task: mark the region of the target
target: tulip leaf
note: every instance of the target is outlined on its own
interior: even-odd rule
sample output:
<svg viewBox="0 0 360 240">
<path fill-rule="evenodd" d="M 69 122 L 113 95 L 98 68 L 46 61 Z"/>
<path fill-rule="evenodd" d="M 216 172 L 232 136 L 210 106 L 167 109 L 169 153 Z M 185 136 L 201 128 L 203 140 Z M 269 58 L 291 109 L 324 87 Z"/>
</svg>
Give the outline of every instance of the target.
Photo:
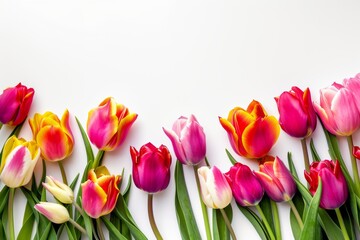
<svg viewBox="0 0 360 240">
<path fill-rule="evenodd" d="M 65 228 L 68 236 L 68 238 L 70 240 L 76 240 L 76 233 L 74 228 L 73 225 L 72 225 L 68 222 L 64 224 L 61 225 L 66 227 Z"/>
<path fill-rule="evenodd" d="M 271 229 L 272 229 L 273 233 L 275 233 L 275 228 L 273 216 L 272 212 L 271 199 L 266 195 L 268 194 L 264 194 L 263 198 L 262 199 L 259 204 L 259 206 L 262 210 L 264 214 L 264 215 L 267 220 L 269 224 Z"/>
<path fill-rule="evenodd" d="M 298 178 L 298 175 L 294 164 L 292 160 L 292 156 L 291 152 L 288 152 L 287 156 L 289 168 L 290 171 L 294 177 Z"/>
<path fill-rule="evenodd" d="M 290 219 L 291 227 L 293 234 L 295 240 L 299 239 L 301 232 L 301 228 L 298 222 L 292 209 L 290 209 Z M 300 193 L 298 192 L 297 192 L 292 199 L 293 202 L 300 215 L 303 216 L 304 209 L 304 204 L 303 199 Z M 303 217 L 301 218 L 304 219 Z"/>
<path fill-rule="evenodd" d="M 35 216 L 32 208 L 30 204 L 28 203 L 27 202 L 24 213 L 23 224 L 19 232 L 17 239 L 22 240 L 30 240 L 32 235 L 33 227 L 35 219 Z"/>
<path fill-rule="evenodd" d="M 0 207 L 0 215 L 1 215 L 6 207 L 8 202 L 9 188 L 9 187 L 5 185 L 2 189 L 0 193 L 0 202 L 1 200 Z"/>
<path fill-rule="evenodd" d="M 311 139 L 310 142 L 310 147 L 313 160 L 314 161 L 320 161 L 321 159 L 315 147 L 313 139 Z"/>
<path fill-rule="evenodd" d="M 192 208 L 191 203 L 185 181 L 183 170 L 183 165 L 178 161 L 176 161 L 175 172 L 175 189 L 176 195 L 175 193 L 175 198 L 177 198 L 178 206 L 176 210 L 178 218 L 178 223 L 180 230 L 186 229 L 188 233 L 180 233 L 183 235 L 188 236 L 192 239 L 201 239 L 201 237 Z M 184 223 L 186 227 L 180 225 Z M 185 220 L 184 222 L 181 217 L 181 215 Z"/>
<path fill-rule="evenodd" d="M 6 230 L 5 232 L 4 225 L 3 226 L 2 221 L 0 221 L 0 239 L 7 239 L 6 234 Z"/>
<path fill-rule="evenodd" d="M 230 152 L 226 149 L 225 150 L 227 155 L 231 163 L 234 165 L 237 163 L 236 159 L 234 158 Z"/>
<path fill-rule="evenodd" d="M 75 118 L 77 123 L 80 130 L 81 134 L 85 147 L 87 157 L 87 161 L 89 162 L 93 162 L 94 160 L 94 156 L 90 142 L 86 133 L 80 122 L 76 116 Z"/>
<path fill-rule="evenodd" d="M 213 224 L 213 238 L 216 240 L 230 240 L 230 233 L 226 225 L 223 217 L 220 211 L 220 209 L 213 209 L 212 212 L 212 216 L 213 216 L 212 220 Z M 232 221 L 232 211 L 231 204 L 230 204 L 225 208 L 224 209 L 226 214 L 230 222 Z"/>
<path fill-rule="evenodd" d="M 120 233 L 119 230 L 115 227 L 111 221 L 105 217 L 101 217 L 101 219 L 109 231 L 110 232 L 116 236 L 116 239 L 123 240 L 127 240 L 127 238 Z"/>
<path fill-rule="evenodd" d="M 259 236 L 262 240 L 266 240 L 270 239 L 269 235 L 262 221 L 255 212 L 254 212 L 249 208 L 247 207 L 243 207 L 238 204 L 237 205 L 238 207 L 242 213 L 251 223 L 257 232 Z"/>
<path fill-rule="evenodd" d="M 38 231 L 37 233 L 41 234 L 41 236 L 40 240 L 52 239 L 50 237 L 49 239 L 49 235 L 52 227 L 52 223 L 50 222 L 48 222 L 44 231 L 40 233 Z"/>
<path fill-rule="evenodd" d="M 69 186 L 69 187 L 74 191 L 76 185 L 79 177 L 79 172 Z"/>
<path fill-rule="evenodd" d="M 345 204 L 339 208 L 343 217 L 344 223 L 345 227 L 346 225 L 347 232 L 349 235 L 350 239 L 356 239 L 356 235 L 353 222 L 350 214 L 348 210 L 349 208 L 347 204 Z"/>
<path fill-rule="evenodd" d="M 180 205 L 177 194 L 175 192 L 175 202 L 176 214 L 179 228 L 181 236 L 183 240 L 188 240 L 190 239 L 188 231 L 186 227 L 186 220 L 182 211 Z"/>
</svg>

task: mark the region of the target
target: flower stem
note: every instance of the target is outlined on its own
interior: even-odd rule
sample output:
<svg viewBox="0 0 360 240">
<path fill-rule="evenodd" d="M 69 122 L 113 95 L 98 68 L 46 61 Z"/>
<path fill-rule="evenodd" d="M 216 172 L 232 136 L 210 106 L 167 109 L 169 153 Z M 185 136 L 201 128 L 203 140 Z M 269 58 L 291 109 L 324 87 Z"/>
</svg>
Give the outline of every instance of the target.
<svg viewBox="0 0 360 240">
<path fill-rule="evenodd" d="M 211 240 L 211 233 L 209 221 L 207 208 L 203 202 L 201 198 L 200 185 L 200 183 L 198 173 L 198 165 L 194 165 L 193 168 L 197 186 L 198 194 L 202 211 L 204 223 L 207 239 L 207 240 Z"/>
<path fill-rule="evenodd" d="M 93 169 L 97 168 L 101 163 L 101 160 L 104 154 L 104 151 L 103 150 L 99 150 L 96 156 L 92 166 Z"/>
<path fill-rule="evenodd" d="M 305 169 L 308 173 L 310 168 L 310 163 L 309 158 L 308 151 L 306 143 L 306 138 L 302 138 L 304 139 L 301 139 L 301 142 L 303 154 Z"/>
<path fill-rule="evenodd" d="M 260 206 L 259 205 L 258 203 L 256 206 L 255 204 L 255 206 L 259 213 L 263 222 L 264 222 L 264 224 L 269 234 L 271 240 L 276 240 L 276 239 L 272 230 Z"/>
<path fill-rule="evenodd" d="M 288 202 L 290 205 L 296 219 L 299 225 L 301 230 L 304 228 L 304 225 L 301 217 L 296 207 L 291 199 Z"/>
<path fill-rule="evenodd" d="M 70 218 L 69 221 L 70 223 L 74 225 L 74 227 L 75 227 L 81 232 L 85 235 L 87 235 L 86 230 L 80 225 L 75 221 L 74 220 Z"/>
<path fill-rule="evenodd" d="M 100 240 L 105 240 L 105 238 L 102 228 L 101 223 L 101 219 L 99 218 L 97 218 L 96 221 L 97 232 Z"/>
<path fill-rule="evenodd" d="M 9 239 L 11 240 L 15 240 L 14 220 L 13 213 L 13 204 L 15 192 L 15 188 L 10 188 L 9 196 L 8 209 L 8 221 L 9 235 Z"/>
<path fill-rule="evenodd" d="M 228 229 L 233 240 L 236 240 L 237 239 L 233 229 L 229 220 L 226 214 L 224 209 L 220 209 L 220 211 L 222 215 L 226 225 Z"/>
<path fill-rule="evenodd" d="M 345 226 L 344 221 L 343 219 L 340 211 L 339 208 L 336 208 L 335 210 L 340 226 L 344 239 L 345 240 L 350 240 L 350 239 Z"/>
<path fill-rule="evenodd" d="M 281 240 L 282 238 L 281 232 L 280 221 L 279 217 L 278 208 L 276 202 L 272 200 L 270 200 L 272 212 L 274 223 L 276 238 L 277 240 Z"/>
<path fill-rule="evenodd" d="M 84 214 L 84 212 L 78 204 L 77 204 L 74 200 L 72 204 L 75 206 L 76 209 L 80 214 L 81 215 L 83 216 Z"/>
<path fill-rule="evenodd" d="M 155 236 L 157 240 L 163 240 L 163 239 L 158 229 L 154 218 L 153 211 L 153 194 L 148 194 L 148 215 L 151 227 Z"/>
<path fill-rule="evenodd" d="M 62 161 L 58 161 L 58 163 L 60 170 L 62 178 L 64 184 L 68 185 L 66 174 L 64 167 L 62 163 Z"/>
<path fill-rule="evenodd" d="M 351 162 L 355 186 L 356 192 L 359 197 L 360 195 L 360 181 L 358 169 L 356 159 L 353 155 L 353 140 L 352 135 L 351 135 L 347 137 L 347 141 L 350 154 L 351 160 Z"/>
<path fill-rule="evenodd" d="M 0 123 L 0 131 L 3 125 L 3 123 Z"/>
</svg>

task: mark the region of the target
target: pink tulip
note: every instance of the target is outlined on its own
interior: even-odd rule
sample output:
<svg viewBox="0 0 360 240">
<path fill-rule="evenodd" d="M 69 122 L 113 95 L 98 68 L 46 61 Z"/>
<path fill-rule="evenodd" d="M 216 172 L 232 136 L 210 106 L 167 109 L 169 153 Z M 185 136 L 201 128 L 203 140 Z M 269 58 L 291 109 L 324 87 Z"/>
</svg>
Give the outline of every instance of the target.
<svg viewBox="0 0 360 240">
<path fill-rule="evenodd" d="M 141 147 L 139 153 L 134 147 L 130 147 L 130 152 L 132 160 L 133 166 L 133 179 L 135 184 L 138 188 L 143 190 L 149 193 L 155 193 L 166 189 L 169 183 L 170 179 L 170 174 L 171 156 L 166 146 L 162 145 L 157 149 L 153 144 L 149 142 Z"/>
<path fill-rule="evenodd" d="M 291 174 L 282 161 L 277 157 L 275 158 L 271 156 L 266 156 L 263 160 L 259 167 L 259 171 L 254 172 L 260 181 L 265 191 L 270 198 L 275 201 L 278 202 L 288 201 L 292 199 L 296 192 L 296 185 L 294 180 Z"/>
<path fill-rule="evenodd" d="M 360 73 L 353 78 L 345 79 L 343 80 L 343 84 L 345 88 L 349 89 L 354 96 L 355 101 L 358 109 L 360 113 L 360 97 L 359 99 L 360 93 Z"/>
<path fill-rule="evenodd" d="M 317 119 L 315 111 L 312 104 L 311 95 L 308 87 L 304 92 L 297 87 L 292 87 L 291 91 L 287 91 L 282 93 L 279 97 L 275 98 L 280 115 L 279 120 L 280 125 L 283 130 L 292 137 L 303 138 L 310 136 L 316 127 Z"/>
<path fill-rule="evenodd" d="M 309 190 L 313 196 L 318 188 L 318 182 L 320 177 L 322 184 L 322 193 L 320 201 L 320 207 L 327 209 L 335 209 L 343 205 L 347 199 L 348 195 L 348 190 L 345 178 L 341 170 L 340 165 L 338 161 L 334 162 L 329 160 L 325 160 L 318 162 L 313 162 L 310 167 L 310 172 L 304 172 L 305 177 L 310 186 Z"/>
<path fill-rule="evenodd" d="M 201 126 L 196 119 L 194 115 L 192 115 L 188 118 L 184 117 L 180 117 L 173 125 L 172 130 L 167 130 L 163 128 L 164 132 L 170 139 L 172 143 L 177 159 L 183 164 L 191 165 L 195 165 L 201 162 L 205 158 L 206 150 L 206 143 L 205 134 Z"/>
<path fill-rule="evenodd" d="M 360 147 L 358 146 L 354 146 L 353 149 L 353 153 L 352 153 L 355 158 L 359 160 L 360 158 Z"/>
<path fill-rule="evenodd" d="M 237 203 L 238 203 L 242 206 L 254 206 L 258 204 L 261 200 L 264 194 L 263 188 L 261 184 L 257 178 L 253 173 L 249 167 L 240 163 L 236 163 L 235 165 L 231 167 L 229 171 L 224 174 L 231 188 L 234 197 Z"/>
<path fill-rule="evenodd" d="M 0 96 L 0 123 L 4 124 L 8 124 L 14 126 L 18 125 L 23 122 L 26 118 L 30 109 L 35 91 L 33 88 L 28 88 L 20 83 L 17 86 L 5 89 Z"/>
</svg>

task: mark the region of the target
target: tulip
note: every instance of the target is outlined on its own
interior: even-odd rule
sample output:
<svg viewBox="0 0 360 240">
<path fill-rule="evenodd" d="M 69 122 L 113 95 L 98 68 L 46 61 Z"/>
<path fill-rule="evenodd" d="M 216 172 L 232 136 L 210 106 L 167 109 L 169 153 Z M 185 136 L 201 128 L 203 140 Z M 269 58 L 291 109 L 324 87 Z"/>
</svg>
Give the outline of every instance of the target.
<svg viewBox="0 0 360 240">
<path fill-rule="evenodd" d="M 359 128 L 360 124 L 360 113 L 357 106 L 357 102 L 356 97 L 352 94 L 351 89 L 346 88 L 342 85 L 337 83 L 333 83 L 332 86 L 320 90 L 320 103 L 314 103 L 314 107 L 322 122 L 327 130 L 331 133 L 338 136 L 350 136 Z"/>
<path fill-rule="evenodd" d="M 262 161 L 259 166 L 259 171 L 254 172 L 260 181 L 264 189 L 267 194 L 273 201 L 277 202 L 290 201 L 296 192 L 296 185 L 294 180 L 291 174 L 279 157 L 275 158 L 271 156 L 266 156 Z"/>
<path fill-rule="evenodd" d="M 166 189 L 169 183 L 170 179 L 170 174 L 171 156 L 166 146 L 162 145 L 157 149 L 153 144 L 149 142 L 141 147 L 139 152 L 134 147 L 130 147 L 130 152 L 132 160 L 133 166 L 132 172 L 133 174 L 133 180 L 135 184 L 138 188 L 143 190 L 149 193 L 155 193 Z"/>
<path fill-rule="evenodd" d="M 102 101 L 99 106 L 93 109 L 88 113 L 87 127 L 87 131 L 90 140 L 98 149 L 106 151 L 111 151 L 117 148 L 125 139 L 132 125 L 136 120 L 138 115 L 134 113 L 130 114 L 128 108 L 121 104 L 116 103 L 113 98 L 109 97 Z"/>
<path fill-rule="evenodd" d="M 18 139 L 16 136 L 12 136 L 5 143 L 3 151 L 1 160 L 0 175 L 0 180 L 6 185 L 11 188 L 15 188 L 26 185 L 31 179 L 36 164 L 40 156 L 40 150 L 35 141 L 26 141 L 25 139 L 21 138 Z"/>
<path fill-rule="evenodd" d="M 20 83 L 17 86 L 5 89 L 0 96 L 0 123 L 4 124 L 8 124 L 14 126 L 18 125 L 23 122 L 26 118 L 30 109 L 35 91 L 33 88 L 28 88 Z"/>
<path fill-rule="evenodd" d="M 193 114 L 188 118 L 181 116 L 173 125 L 172 130 L 167 130 L 163 128 L 164 132 L 168 136 L 172 143 L 176 157 L 182 164 L 191 165 L 196 165 L 202 161 L 205 157 L 206 151 L 206 143 L 205 134 L 202 127 L 197 120 Z"/>
<path fill-rule="evenodd" d="M 260 158 L 266 155 L 277 141 L 280 131 L 280 127 L 277 119 L 273 116 L 268 116 L 263 107 L 259 102 L 253 100 L 248 106 L 247 110 L 237 107 L 233 109 L 229 112 L 228 119 L 220 118 L 219 119 L 222 126 L 228 133 L 228 135 L 231 145 L 235 152 L 241 156 L 248 158 Z"/>
<path fill-rule="evenodd" d="M 34 206 L 35 209 L 47 218 L 52 222 L 57 224 L 61 224 L 66 222 L 70 220 L 70 217 L 68 212 L 66 208 L 62 205 L 57 203 L 45 202 L 40 202 Z"/>
<path fill-rule="evenodd" d="M 232 199 L 232 192 L 231 188 L 224 175 L 215 165 L 211 168 L 205 166 L 198 168 L 198 174 L 200 182 L 200 187 L 203 201 L 205 205 L 211 208 L 218 209 L 222 209 L 226 207 L 230 203 Z"/>
<path fill-rule="evenodd" d="M 346 181 L 341 169 L 340 165 L 338 161 L 323 160 L 319 162 L 313 162 L 310 167 L 310 171 L 308 172 L 304 171 L 305 178 L 310 186 L 309 190 L 312 195 L 314 195 L 318 187 L 319 179 L 320 177 L 322 184 L 322 193 L 320 201 L 320 207 L 327 209 L 334 209 L 338 208 L 344 204 L 347 199 L 348 195 L 348 190 Z"/>
<path fill-rule="evenodd" d="M 105 166 L 101 166 L 95 169 L 91 169 L 88 174 L 88 179 L 85 183 L 81 184 L 82 190 L 82 206 L 84 210 L 90 217 L 94 218 L 98 218 L 102 216 L 110 213 L 114 208 L 116 204 L 120 191 L 118 187 L 121 180 L 121 176 L 117 175 L 118 176 L 110 175 L 108 170 Z"/>
<path fill-rule="evenodd" d="M 302 138 L 306 138 L 312 134 L 316 127 L 317 119 L 315 111 L 312 104 L 311 95 L 308 87 L 304 92 L 297 87 L 292 87 L 291 91 L 287 91 L 282 93 L 279 97 L 275 98 L 280 116 L 279 121 L 281 128 L 288 134 L 293 137 Z"/>
<path fill-rule="evenodd" d="M 354 146 L 353 149 L 353 156 L 357 159 L 359 160 L 360 158 L 360 147 L 358 146 Z"/>
<path fill-rule="evenodd" d="M 46 176 L 46 183 L 42 183 L 46 190 L 48 190 L 56 199 L 65 204 L 70 204 L 72 203 L 74 198 L 74 194 L 71 188 L 67 185 L 61 182 L 50 176 Z"/>
<path fill-rule="evenodd" d="M 29 120 L 30 126 L 35 140 L 40 147 L 42 156 L 45 160 L 52 161 L 58 161 L 62 160 L 67 157 L 71 154 L 73 150 L 74 140 L 73 135 L 70 128 L 69 119 L 69 113 L 67 109 L 63 115 L 60 121 L 57 115 L 51 112 L 47 112 L 42 115 L 38 113 L 35 114 L 33 118 Z"/>
<path fill-rule="evenodd" d="M 231 167 L 229 171 L 224 174 L 231 188 L 234 197 L 237 203 L 238 203 L 242 206 L 254 206 L 258 204 L 261 200 L 264 194 L 263 188 L 261 184 L 257 178 L 253 173 L 249 167 L 240 163 L 236 163 L 235 165 Z"/>
<path fill-rule="evenodd" d="M 357 107 L 360 113 L 360 98 L 357 96 L 360 96 L 360 73 L 353 78 L 345 79 L 344 78 L 343 83 L 344 87 L 350 90 L 351 93 L 353 94 L 355 102 L 356 102 Z"/>
</svg>

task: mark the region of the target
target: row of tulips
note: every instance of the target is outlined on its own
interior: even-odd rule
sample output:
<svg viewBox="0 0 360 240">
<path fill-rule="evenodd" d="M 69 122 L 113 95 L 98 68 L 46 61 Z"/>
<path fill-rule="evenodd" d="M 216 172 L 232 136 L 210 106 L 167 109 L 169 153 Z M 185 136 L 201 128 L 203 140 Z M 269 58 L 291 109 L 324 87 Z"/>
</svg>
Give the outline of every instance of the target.
<svg viewBox="0 0 360 240">
<path fill-rule="evenodd" d="M 267 114 L 262 104 L 254 100 L 246 108 L 236 107 L 230 111 L 227 118 L 218 117 L 220 124 L 226 130 L 232 150 L 241 158 L 239 162 L 226 150 L 229 159 L 233 166 L 224 174 L 206 159 L 206 143 L 204 130 L 194 115 L 177 119 L 171 129 L 162 128 L 172 145 L 177 160 L 175 170 L 175 206 L 180 233 L 183 239 L 199 239 L 202 235 L 197 226 L 186 185 L 191 181 L 184 179 L 183 166 L 193 168 L 200 199 L 204 225 L 207 239 L 237 239 L 231 224 L 232 218 L 231 202 L 234 196 L 236 205 L 252 224 L 262 239 L 282 239 L 277 206 L 277 202 L 287 202 L 290 207 L 290 220 L 294 239 L 354 239 L 360 228 L 360 182 L 356 158 L 360 158 L 360 148 L 353 146 L 352 135 L 360 128 L 360 75 L 320 90 L 320 102 L 313 102 L 309 88 L 301 90 L 297 86 L 275 98 L 279 113 L 279 119 Z M 0 97 L 0 123 L 14 128 L 1 153 L 0 179 L 4 186 L 0 193 L 0 213 L 3 219 L 9 219 L 7 224 L 0 224 L 0 234 L 2 238 L 15 239 L 12 206 L 15 189 L 20 188 L 28 200 L 24 218 L 31 221 L 25 221 L 18 235 L 30 240 L 33 226 L 37 225 L 36 239 L 41 239 L 40 233 L 47 233 L 46 238 L 60 236 L 65 228 L 70 239 L 78 239 L 85 235 L 89 238 L 105 239 L 101 222 L 108 228 L 110 239 L 147 239 L 133 219 L 127 206 L 130 200 L 131 180 L 121 193 L 122 175 L 112 175 L 102 163 L 103 155 L 118 148 L 124 141 L 138 115 L 130 112 L 128 108 L 109 97 L 89 112 L 86 129 L 77 121 L 87 153 L 87 162 L 81 178 L 81 185 L 76 196 L 74 191 L 79 175 L 69 184 L 61 162 L 73 152 L 75 140 L 69 122 L 69 111 L 65 111 L 61 119 L 53 113 L 36 114 L 28 120 L 33 134 L 33 140 L 29 141 L 18 137 L 21 127 L 25 123 L 35 91 L 19 84 L 4 90 Z M 152 203 L 155 194 L 166 189 L 169 185 L 172 156 L 165 144 L 158 147 L 149 142 L 140 148 L 130 147 L 130 155 L 133 164 L 132 179 L 136 187 L 148 193 L 149 220 L 156 239 L 163 239 L 155 222 Z M 289 152 L 287 165 L 277 156 L 270 156 L 269 152 L 278 139 L 281 129 L 287 134 L 300 140 L 304 155 L 304 176 L 307 183 L 301 183 Z M 314 142 L 310 141 L 312 162 L 309 158 L 307 140 L 317 128 L 318 116 L 323 126 L 331 160 L 322 160 L 316 150 Z M 338 141 L 342 136 L 348 140 L 352 175 L 339 149 Z M 59 165 L 62 181 L 46 175 L 46 161 L 56 161 Z M 43 173 L 40 179 L 41 184 L 36 186 L 36 177 L 33 172 L 39 159 L 43 159 Z M 247 159 L 259 162 L 259 170 L 253 170 L 245 164 Z M 56 203 L 47 201 L 46 190 L 54 196 Z M 208 208 L 212 208 L 212 231 L 209 222 Z M 94 156 L 92 145 L 99 151 Z"/>
</svg>

